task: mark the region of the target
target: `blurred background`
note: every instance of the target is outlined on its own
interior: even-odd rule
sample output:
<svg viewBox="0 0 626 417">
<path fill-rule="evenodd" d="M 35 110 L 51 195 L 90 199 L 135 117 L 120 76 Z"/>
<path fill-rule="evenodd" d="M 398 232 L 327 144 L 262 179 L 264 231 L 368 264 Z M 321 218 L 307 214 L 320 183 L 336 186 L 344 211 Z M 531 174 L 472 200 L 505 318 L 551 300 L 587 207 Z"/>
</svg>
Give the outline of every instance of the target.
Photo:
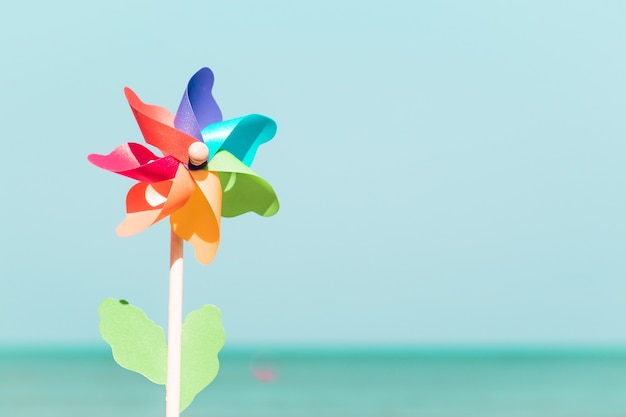
<svg viewBox="0 0 626 417">
<path fill-rule="evenodd" d="M 281 202 L 281 212 L 269 219 L 250 214 L 223 221 L 220 251 L 211 266 L 198 265 L 188 247 L 185 268 L 185 311 L 210 303 L 220 307 L 227 336 L 220 375 L 184 415 L 257 416 L 622 416 L 626 414 L 625 239 L 625 143 L 626 4 L 618 1 L 336 1 L 298 2 L 276 1 L 133 1 L 83 2 L 11 2 L 0 6 L 0 45 L 3 55 L 0 108 L 6 154 L 2 164 L 3 215 L 0 321 L 0 414 L 13 416 L 162 415 L 163 389 L 117 367 L 98 331 L 97 305 L 106 297 L 123 298 L 140 307 L 158 324 L 166 324 L 169 231 L 167 221 L 131 238 L 117 238 L 114 228 L 125 216 L 125 196 L 133 181 L 89 166 L 88 153 L 108 153 L 121 142 L 143 142 L 121 89 L 128 85 L 145 101 L 175 110 L 190 76 L 206 65 L 215 72 L 214 95 L 226 119 L 257 112 L 276 119 L 279 134 L 261 148 L 253 168 L 273 185 Z"/>
</svg>

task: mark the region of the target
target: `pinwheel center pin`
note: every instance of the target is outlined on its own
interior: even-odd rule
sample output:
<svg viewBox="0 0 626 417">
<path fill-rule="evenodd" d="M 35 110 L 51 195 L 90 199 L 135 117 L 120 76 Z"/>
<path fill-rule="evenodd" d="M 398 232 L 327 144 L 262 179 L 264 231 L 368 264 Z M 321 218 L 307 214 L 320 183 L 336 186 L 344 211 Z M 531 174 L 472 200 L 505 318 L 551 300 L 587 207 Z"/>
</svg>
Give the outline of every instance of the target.
<svg viewBox="0 0 626 417">
<path fill-rule="evenodd" d="M 188 149 L 189 167 L 190 170 L 197 170 L 204 169 L 207 165 L 209 155 L 209 151 L 207 146 L 203 143 L 198 141 L 191 144 Z"/>
</svg>

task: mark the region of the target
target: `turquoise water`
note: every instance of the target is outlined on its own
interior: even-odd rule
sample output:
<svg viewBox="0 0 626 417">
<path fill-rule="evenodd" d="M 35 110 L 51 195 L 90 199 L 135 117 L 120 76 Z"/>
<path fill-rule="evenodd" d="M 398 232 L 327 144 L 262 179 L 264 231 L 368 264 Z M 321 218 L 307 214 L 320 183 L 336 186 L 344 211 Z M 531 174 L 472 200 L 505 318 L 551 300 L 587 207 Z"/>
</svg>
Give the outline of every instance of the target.
<svg viewBox="0 0 626 417">
<path fill-rule="evenodd" d="M 446 351 L 406 350 L 365 351 L 301 350 L 275 350 L 269 351 L 241 350 L 224 352 L 221 356 L 221 371 L 214 383 L 199 395 L 194 403 L 183 413 L 183 417 L 494 417 L 626 417 L 626 352 L 608 351 L 450 350 Z M 119 368 L 105 350 L 70 351 L 0 351 L 0 417 L 155 417 L 164 415 L 164 388 L 153 384 L 133 373 Z"/>
</svg>

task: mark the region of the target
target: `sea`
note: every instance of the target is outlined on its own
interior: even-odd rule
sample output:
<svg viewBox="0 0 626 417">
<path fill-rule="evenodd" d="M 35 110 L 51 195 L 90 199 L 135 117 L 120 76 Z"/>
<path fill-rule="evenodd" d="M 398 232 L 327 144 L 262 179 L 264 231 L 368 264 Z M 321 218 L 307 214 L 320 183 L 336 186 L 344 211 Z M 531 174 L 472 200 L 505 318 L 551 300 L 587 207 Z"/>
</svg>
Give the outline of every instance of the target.
<svg viewBox="0 0 626 417">
<path fill-rule="evenodd" d="M 374 348 L 361 349 L 299 348 L 242 348 L 224 350 L 220 355 L 220 372 L 214 382 L 198 395 L 182 417 L 626 417 L 626 349 L 548 349 Z M 0 417 L 161 417 L 165 415 L 165 388 L 148 381 L 142 376 L 118 367 L 106 348 L 62 349 L 0 348 Z"/>
</svg>

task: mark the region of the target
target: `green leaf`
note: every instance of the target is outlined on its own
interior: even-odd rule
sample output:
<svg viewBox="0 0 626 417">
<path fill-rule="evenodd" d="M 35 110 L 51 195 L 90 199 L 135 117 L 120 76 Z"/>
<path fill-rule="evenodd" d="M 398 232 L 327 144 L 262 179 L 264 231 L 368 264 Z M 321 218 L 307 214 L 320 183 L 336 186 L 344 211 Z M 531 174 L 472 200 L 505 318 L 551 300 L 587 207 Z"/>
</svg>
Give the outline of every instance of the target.
<svg viewBox="0 0 626 417">
<path fill-rule="evenodd" d="M 167 349 L 164 331 L 146 316 L 142 310 L 123 300 L 108 298 L 99 305 L 100 325 L 100 332 L 105 341 L 111 346 L 114 358 L 120 366 L 141 374 L 155 383 L 164 385 L 166 381 L 167 367 Z M 181 412 L 191 404 L 196 395 L 214 380 L 219 370 L 218 353 L 225 343 L 225 333 L 221 323 L 221 314 L 218 308 L 212 305 L 206 305 L 186 315 L 182 328 L 181 377 L 180 408 Z"/>
<path fill-rule="evenodd" d="M 262 216 L 268 217 L 277 213 L 279 209 L 279 203 L 275 192 L 270 184 L 230 153 L 226 151 L 220 151 L 209 161 L 208 170 L 217 171 L 223 192 L 222 200 L 222 217 L 234 217 L 252 211 Z"/>
<path fill-rule="evenodd" d="M 182 332 L 181 384 L 180 405 L 181 412 L 189 406 L 197 394 L 212 382 L 218 373 L 219 367 L 218 353 L 225 343 L 225 333 L 221 321 L 221 314 L 218 308 L 212 305 L 206 305 L 188 314 L 183 325 Z"/>
<path fill-rule="evenodd" d="M 103 338 L 111 347 L 114 359 L 120 366 L 143 375 L 150 380 L 158 384 L 165 384 L 166 378 L 167 349 L 164 331 L 145 315 L 143 311 L 123 300 L 118 301 L 108 297 L 99 305 L 100 325 L 100 331 Z"/>
</svg>

